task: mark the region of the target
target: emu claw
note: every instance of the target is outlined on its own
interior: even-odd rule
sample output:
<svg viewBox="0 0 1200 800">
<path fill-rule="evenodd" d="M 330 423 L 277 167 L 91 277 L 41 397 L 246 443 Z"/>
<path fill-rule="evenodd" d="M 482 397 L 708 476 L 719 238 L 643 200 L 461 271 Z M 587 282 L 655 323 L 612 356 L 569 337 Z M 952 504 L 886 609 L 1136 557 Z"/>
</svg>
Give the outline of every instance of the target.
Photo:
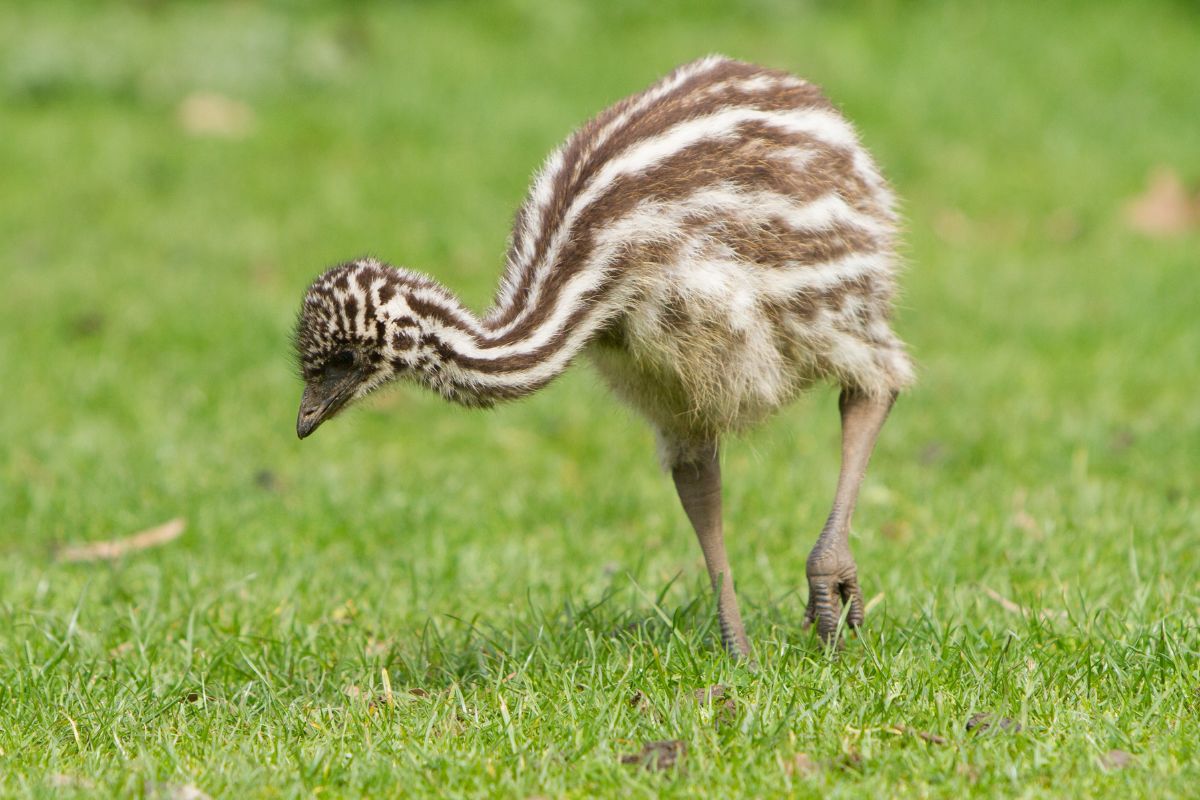
<svg viewBox="0 0 1200 800">
<path fill-rule="evenodd" d="M 815 621 L 819 636 L 826 645 L 835 644 L 840 647 L 841 643 L 838 633 L 843 606 L 848 608 L 846 623 L 850 629 L 860 628 L 864 621 L 864 602 L 853 561 L 849 559 L 849 567 L 835 571 L 825 571 L 810 567 L 808 571 L 809 595 L 803 627 L 806 631 Z"/>
</svg>

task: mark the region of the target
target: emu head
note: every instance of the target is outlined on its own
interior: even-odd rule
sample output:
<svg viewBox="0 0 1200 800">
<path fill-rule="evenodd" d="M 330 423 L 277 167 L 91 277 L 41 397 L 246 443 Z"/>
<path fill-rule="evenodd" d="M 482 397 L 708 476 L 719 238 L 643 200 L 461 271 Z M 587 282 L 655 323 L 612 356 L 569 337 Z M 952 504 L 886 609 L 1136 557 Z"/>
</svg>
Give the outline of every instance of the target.
<svg viewBox="0 0 1200 800">
<path fill-rule="evenodd" d="M 297 435 L 303 439 L 349 404 L 411 367 L 415 331 L 398 330 L 389 305 L 401 301 L 398 271 L 369 258 L 332 267 L 317 278 L 305 293 L 296 326 L 294 344 L 299 370 L 305 384 L 297 419 Z"/>
</svg>

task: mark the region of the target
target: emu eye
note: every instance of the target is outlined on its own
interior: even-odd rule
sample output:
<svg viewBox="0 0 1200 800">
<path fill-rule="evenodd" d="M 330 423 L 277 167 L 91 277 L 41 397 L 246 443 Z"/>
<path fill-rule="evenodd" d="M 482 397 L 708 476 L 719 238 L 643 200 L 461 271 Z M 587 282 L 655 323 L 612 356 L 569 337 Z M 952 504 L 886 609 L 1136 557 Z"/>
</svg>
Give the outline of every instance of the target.
<svg viewBox="0 0 1200 800">
<path fill-rule="evenodd" d="M 350 369 L 354 363 L 354 355 L 352 351 L 344 350 L 336 353 L 329 358 L 325 365 L 325 369 L 344 370 Z"/>
</svg>

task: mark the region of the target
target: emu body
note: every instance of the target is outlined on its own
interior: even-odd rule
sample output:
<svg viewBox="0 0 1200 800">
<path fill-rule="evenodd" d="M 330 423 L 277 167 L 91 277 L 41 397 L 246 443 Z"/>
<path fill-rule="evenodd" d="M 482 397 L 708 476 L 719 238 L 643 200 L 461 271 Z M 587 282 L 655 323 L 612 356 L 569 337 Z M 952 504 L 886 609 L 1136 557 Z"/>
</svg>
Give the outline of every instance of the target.
<svg viewBox="0 0 1200 800">
<path fill-rule="evenodd" d="M 643 92 L 620 101 L 580 128 L 546 161 L 516 219 L 494 307 L 479 318 L 432 278 L 365 258 L 326 270 L 306 291 L 297 327 L 296 348 L 306 386 L 296 427 L 302 438 L 350 402 L 397 378 L 419 383 L 460 404 L 479 407 L 527 395 L 552 380 L 585 353 L 617 395 L 648 419 L 701 545 L 717 597 L 723 642 L 737 656 L 750 653 L 723 544 L 718 449 L 721 438 L 763 420 L 816 381 L 833 381 L 842 387 L 843 463 L 833 509 L 808 559 L 809 600 L 806 617 L 827 641 L 836 637 L 843 603 L 851 626 L 861 625 L 864 607 L 848 542 L 850 519 L 870 451 L 897 392 L 912 380 L 911 364 L 888 322 L 893 291 L 895 218 L 892 194 L 852 128 L 815 86 L 792 75 L 713 56 L 681 67 Z"/>
</svg>

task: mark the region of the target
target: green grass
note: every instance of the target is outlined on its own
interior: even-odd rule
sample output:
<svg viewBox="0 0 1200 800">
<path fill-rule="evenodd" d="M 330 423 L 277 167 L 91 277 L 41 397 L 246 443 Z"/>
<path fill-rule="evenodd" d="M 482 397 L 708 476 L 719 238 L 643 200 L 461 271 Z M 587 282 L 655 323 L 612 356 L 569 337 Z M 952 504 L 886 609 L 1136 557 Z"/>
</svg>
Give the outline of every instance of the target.
<svg viewBox="0 0 1200 800">
<path fill-rule="evenodd" d="M 1121 210 L 1157 163 L 1200 181 L 1196 134 L 1200 16 L 1188 3 L 984 4 L 753 2 L 741 6 L 507 1 L 472 4 L 9 4 L 0 25 L 0 797 L 131 795 L 193 784 L 214 797 L 493 796 L 1189 796 L 1200 783 L 1200 503 L 1200 235 L 1148 239 L 1123 224 Z M 878 598 L 863 634 L 832 660 L 802 631 L 804 559 L 827 510 L 838 465 L 834 392 L 824 389 L 724 451 L 729 545 L 760 670 L 752 675 L 720 654 L 698 548 L 654 458 L 651 434 L 580 368 L 527 403 L 470 414 L 411 391 L 392 392 L 297 443 L 288 334 L 302 287 L 324 265 L 365 251 L 436 274 L 478 308 L 491 296 L 510 219 L 532 170 L 575 123 L 683 61 L 713 50 L 794 70 L 822 83 L 857 124 L 905 199 L 909 265 L 897 324 L 921 365 L 921 384 L 896 407 L 873 462 L 852 539 L 868 597 Z M 256 122 L 242 139 L 188 137 L 176 122 L 181 98 L 203 88 L 249 104 Z M 189 523 L 181 540 L 109 563 L 56 562 L 56 545 L 124 536 L 178 515 Z M 679 767 L 655 772 L 619 763 L 647 742 L 679 739 L 689 748 Z M 965 721 L 980 711 L 1018 720 L 1020 732 L 966 734 Z M 695 701 L 696 691 L 726 685 L 733 712 Z M 1012 614 L 985 592 L 1066 615 Z M 1114 748 L 1133 754 L 1130 766 L 1105 770 L 1100 758 Z M 896 732 L 900 726 L 940 735 L 944 745 Z M 800 752 L 818 769 L 786 770 Z"/>
</svg>

